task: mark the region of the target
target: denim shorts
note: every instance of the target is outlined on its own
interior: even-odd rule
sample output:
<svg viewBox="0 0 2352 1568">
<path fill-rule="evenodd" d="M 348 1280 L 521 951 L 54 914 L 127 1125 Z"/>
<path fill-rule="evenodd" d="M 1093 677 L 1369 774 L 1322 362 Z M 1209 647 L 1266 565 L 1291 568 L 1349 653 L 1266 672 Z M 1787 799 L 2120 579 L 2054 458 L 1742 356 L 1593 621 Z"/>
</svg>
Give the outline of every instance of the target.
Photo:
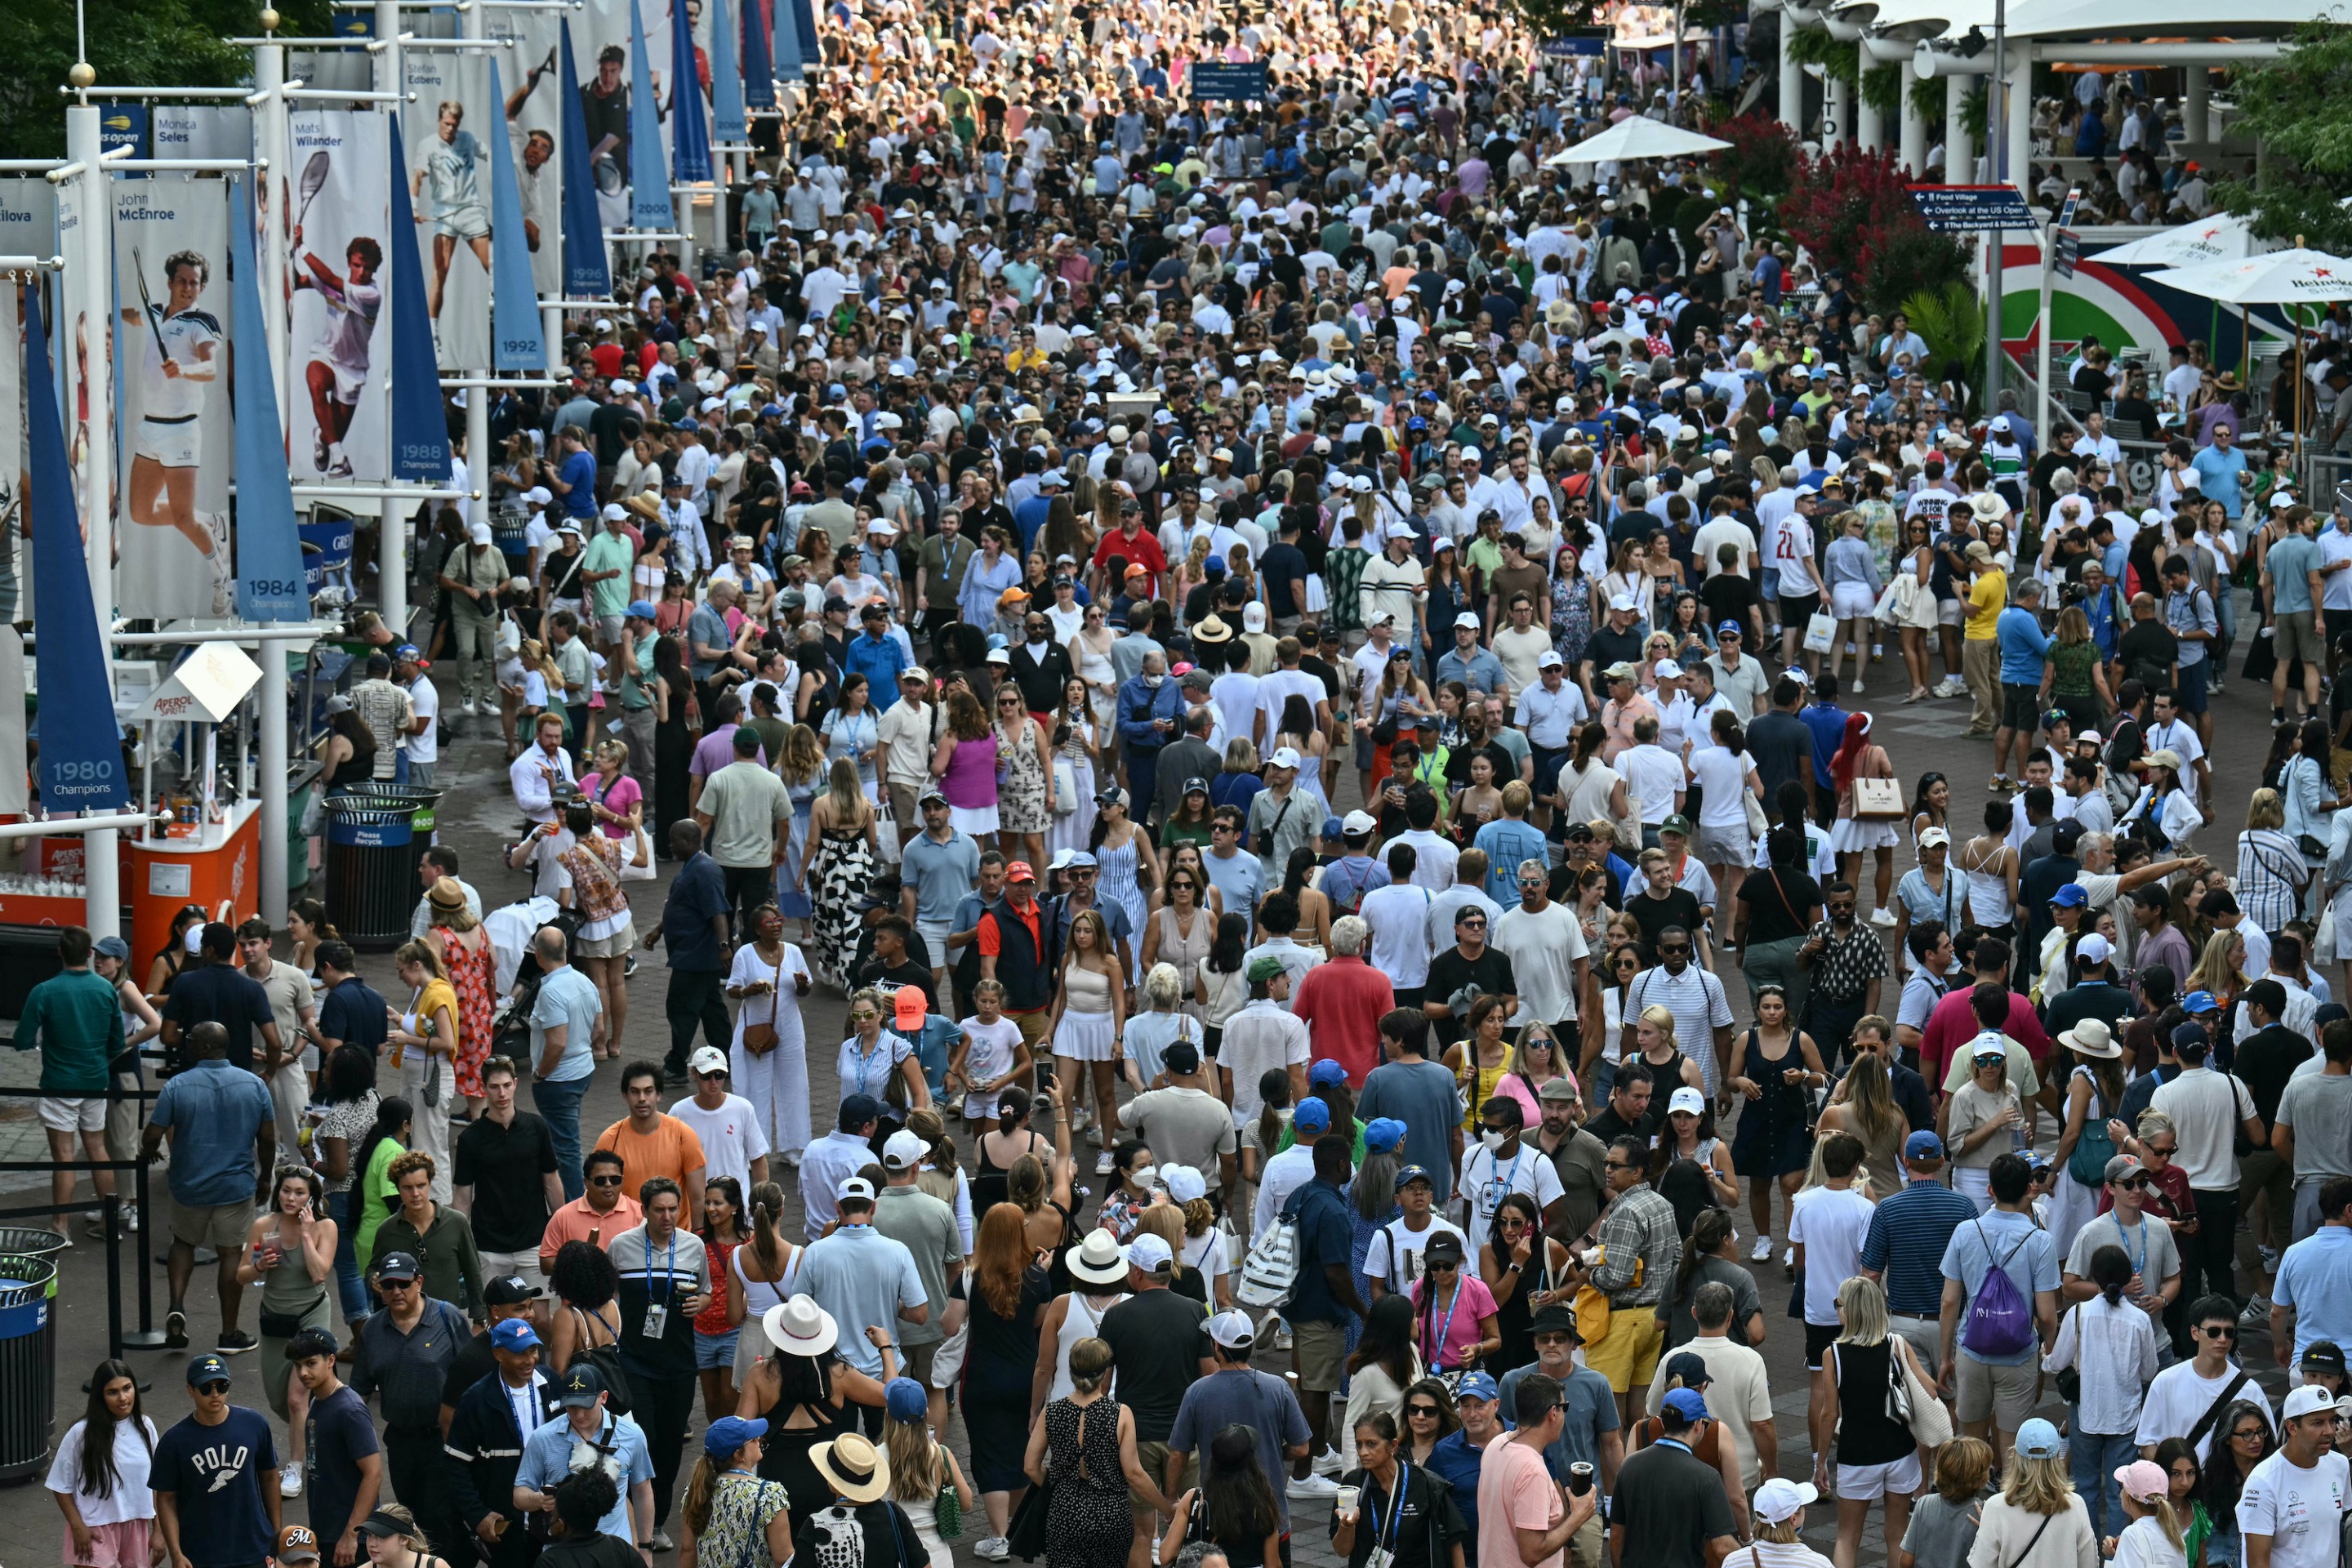
<svg viewBox="0 0 2352 1568">
<path fill-rule="evenodd" d="M 724 1368 L 731 1370 L 734 1364 L 736 1350 L 740 1331 L 736 1328 L 722 1334 L 710 1334 L 698 1330 L 695 1333 L 697 1371 Z"/>
</svg>

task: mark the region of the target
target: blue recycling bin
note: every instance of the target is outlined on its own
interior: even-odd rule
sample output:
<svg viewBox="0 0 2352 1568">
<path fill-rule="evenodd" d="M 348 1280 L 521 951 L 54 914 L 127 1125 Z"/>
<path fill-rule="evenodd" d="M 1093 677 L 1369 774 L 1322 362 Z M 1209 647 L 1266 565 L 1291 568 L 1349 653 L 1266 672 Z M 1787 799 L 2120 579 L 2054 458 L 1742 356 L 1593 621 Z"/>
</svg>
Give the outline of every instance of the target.
<svg viewBox="0 0 2352 1568">
<path fill-rule="evenodd" d="M 56 1267 L 51 1258 L 23 1253 L 0 1254 L 0 1482 L 16 1482 L 45 1471 L 54 1438 Z M 50 1232 L 35 1233 L 61 1247 L 62 1239 Z"/>
</svg>

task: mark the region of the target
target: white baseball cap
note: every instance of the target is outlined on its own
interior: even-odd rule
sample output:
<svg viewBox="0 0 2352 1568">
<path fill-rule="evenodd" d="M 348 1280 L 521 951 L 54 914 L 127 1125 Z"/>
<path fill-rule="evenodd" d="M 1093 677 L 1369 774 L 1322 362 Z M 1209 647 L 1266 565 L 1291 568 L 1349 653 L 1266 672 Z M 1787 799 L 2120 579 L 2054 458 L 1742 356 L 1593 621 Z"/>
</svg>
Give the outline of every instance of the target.
<svg viewBox="0 0 2352 1568">
<path fill-rule="evenodd" d="M 1274 767 L 1296 769 L 1301 766 L 1302 760 L 1300 754 L 1293 748 L 1286 746 L 1276 750 L 1269 760 L 1269 765 Z"/>
<path fill-rule="evenodd" d="M 903 1170 L 919 1165 L 928 1152 L 929 1147 L 918 1134 L 902 1129 L 886 1141 L 882 1154 L 883 1163 L 887 1169 Z"/>
<path fill-rule="evenodd" d="M 1704 1116 L 1706 1110 L 1705 1097 L 1699 1089 L 1685 1085 L 1675 1089 L 1669 1100 L 1667 1110 L 1669 1114 L 1686 1112 L 1695 1116 Z"/>
</svg>

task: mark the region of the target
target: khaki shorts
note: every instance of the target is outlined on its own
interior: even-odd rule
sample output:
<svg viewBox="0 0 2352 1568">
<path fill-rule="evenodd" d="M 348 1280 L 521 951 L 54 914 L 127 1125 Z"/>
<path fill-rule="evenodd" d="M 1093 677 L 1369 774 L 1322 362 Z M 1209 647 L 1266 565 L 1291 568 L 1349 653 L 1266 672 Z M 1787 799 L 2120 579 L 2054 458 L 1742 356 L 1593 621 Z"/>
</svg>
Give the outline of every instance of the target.
<svg viewBox="0 0 2352 1568">
<path fill-rule="evenodd" d="M 930 1384 L 930 1373 L 940 1346 L 940 1340 L 927 1343 L 902 1347 L 903 1363 L 901 1375 L 911 1378 L 929 1391 Z"/>
<path fill-rule="evenodd" d="M 65 1098 L 43 1096 L 37 1102 L 38 1120 L 47 1131 L 70 1133 L 100 1131 L 106 1127 L 110 1102 L 103 1097 L 74 1097 Z"/>
<path fill-rule="evenodd" d="M 1294 1352 L 1300 1388 L 1307 1392 L 1337 1393 L 1343 1380 L 1345 1354 L 1345 1331 L 1339 1323 L 1318 1322 L 1294 1322 Z"/>
<path fill-rule="evenodd" d="M 1599 1344 L 1586 1348 L 1586 1365 L 1607 1377 L 1613 1393 L 1622 1394 L 1634 1388 L 1646 1388 L 1655 1372 L 1663 1342 L 1662 1330 L 1652 1307 L 1643 1304 L 1612 1308 L 1608 1332 Z"/>
<path fill-rule="evenodd" d="M 1937 1366 L 1940 1359 L 1940 1326 L 1938 1319 L 1890 1314 L 1888 1323 L 1891 1331 L 1910 1344 L 1922 1367 L 1932 1370 Z"/>
<path fill-rule="evenodd" d="M 209 1246 L 225 1254 L 234 1254 L 243 1247 L 257 1205 L 248 1200 L 214 1205 L 189 1205 L 173 1199 L 170 1205 L 170 1231 L 174 1241 L 194 1247 Z"/>
<path fill-rule="evenodd" d="M 536 1248 L 515 1253 L 480 1252 L 479 1257 L 483 1278 L 486 1283 L 509 1277 L 520 1278 L 529 1286 L 545 1292 L 547 1286 Z"/>
<path fill-rule="evenodd" d="M 1146 1475 L 1158 1484 L 1165 1479 L 1170 1448 L 1166 1442 L 1148 1442 L 1139 1440 L 1136 1445 L 1139 1464 Z M 1197 1485 L 1199 1458 L 1197 1453 L 1187 1457 L 1184 1471 L 1175 1489 L 1166 1494 L 1171 1498 L 1181 1496 L 1181 1492 Z M 1153 1510 L 1150 1501 L 1130 1487 L 1129 1490 L 1130 1512 L 1137 1515 L 1152 1514 Z"/>
<path fill-rule="evenodd" d="M 2300 658 L 2312 669 L 2325 668 L 2323 639 L 2315 625 L 2315 616 L 2312 610 L 2282 612 L 2274 616 L 2273 647 L 2276 658 L 2282 667 Z"/>
<path fill-rule="evenodd" d="M 575 938 L 574 952 L 577 957 L 598 959 L 626 958 L 636 946 L 633 920 L 610 935 L 595 939 Z"/>
<path fill-rule="evenodd" d="M 1599 1509 L 1570 1538 L 1566 1550 L 1570 1568 L 1601 1568 L 1605 1560 L 1604 1553 L 1605 1539 Z"/>
<path fill-rule="evenodd" d="M 1998 1365 L 1983 1363 L 1963 1353 L 1957 1358 L 1956 1416 L 1962 1422 L 1982 1421 L 1990 1417 L 1998 1430 L 2013 1433 L 2033 1414 L 2039 1393 L 2039 1371 L 2032 1362 L 2013 1365 Z"/>
</svg>

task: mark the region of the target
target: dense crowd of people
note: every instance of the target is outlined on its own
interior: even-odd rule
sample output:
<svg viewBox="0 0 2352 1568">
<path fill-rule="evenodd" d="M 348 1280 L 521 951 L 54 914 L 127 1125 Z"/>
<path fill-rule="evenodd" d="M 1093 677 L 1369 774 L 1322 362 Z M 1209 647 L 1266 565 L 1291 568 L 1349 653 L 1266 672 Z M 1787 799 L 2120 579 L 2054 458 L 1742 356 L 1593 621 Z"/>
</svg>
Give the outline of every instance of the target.
<svg viewBox="0 0 2352 1568">
<path fill-rule="evenodd" d="M 742 247 L 696 278 L 656 252 L 611 315 L 582 319 L 565 395 L 492 391 L 494 524 L 435 520 L 417 640 L 379 623 L 320 752 L 324 793 L 380 780 L 474 788 L 441 748 L 501 735 L 518 827 L 495 885 L 437 845 L 383 992 L 311 900 L 282 932 L 184 913 L 159 954 L 69 929 L 12 1043 L 38 1053 L 52 1149 L 168 1159 L 169 1315 L 194 1411 L 158 1432 L 129 1367 L 102 1363 L 48 1473 L 72 1568 L 491 1564 L 883 1567 L 1043 1557 L 1055 1568 L 1288 1563 L 1304 1528 L 1356 1568 L 1793 1568 L 1812 1508 L 1853 1568 L 1873 1514 L 1903 1568 L 2334 1568 L 2352 1473 L 2352 1021 L 2327 978 L 2352 873 L 2345 773 L 2352 516 L 2307 498 L 2200 344 L 2145 391 L 2093 343 L 2066 372 L 2106 405 L 2048 445 L 1911 331 L 1725 207 L 1691 222 L 1702 166 L 1555 165 L 1576 133 L 1654 106 L 1493 13 L 1304 5 L 1258 16 L 1087 5 L 998 14 L 849 6 L 739 205 Z M 2271 689 L 2272 742 L 2232 847 L 2210 762 L 2224 679 Z M 1945 703 L 1992 748 L 1988 788 L 1899 764 L 1880 705 Z M 1807 1367 L 1804 1455 L 1785 1448 L 1761 1351 L 1777 1318 Z M 168 1071 L 144 1128 L 109 1110 L 127 1052 L 153 1043 Z M 1267 101 L 1195 102 L 1188 64 L 1266 61 Z M 628 1035 L 631 972 L 660 963 L 666 1052 Z M 2253 1331 L 2295 1384 L 2277 1405 L 2236 1351 Z M 2150 446 L 2154 489 L 2137 494 L 2113 431 Z M 600 1080 L 626 1114 L 583 1125 Z"/>
</svg>

